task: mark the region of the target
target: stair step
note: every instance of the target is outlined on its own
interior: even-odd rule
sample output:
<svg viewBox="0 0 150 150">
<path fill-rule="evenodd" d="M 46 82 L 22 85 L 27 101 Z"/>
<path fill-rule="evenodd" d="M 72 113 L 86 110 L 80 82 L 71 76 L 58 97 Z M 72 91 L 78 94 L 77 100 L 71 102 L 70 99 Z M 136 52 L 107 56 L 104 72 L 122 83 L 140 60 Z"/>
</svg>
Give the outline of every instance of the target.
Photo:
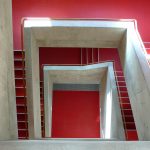
<svg viewBox="0 0 150 150">
<path fill-rule="evenodd" d="M 18 133 L 19 139 L 28 139 L 28 130 L 27 129 L 25 130 L 18 130 Z"/>
<path fill-rule="evenodd" d="M 24 57 L 25 53 L 25 52 L 21 50 L 19 51 L 14 51 L 14 58 L 17 59 L 22 59 Z"/>
<path fill-rule="evenodd" d="M 121 87 L 122 86 L 126 86 L 126 83 L 123 81 L 117 81 L 117 86 Z"/>
<path fill-rule="evenodd" d="M 127 131 L 129 129 L 133 129 L 131 130 L 135 129 L 134 130 L 136 129 L 135 124 L 134 122 L 128 122 L 130 123 L 125 123 Z"/>
<path fill-rule="evenodd" d="M 122 103 L 121 105 L 121 109 L 131 109 L 131 107 L 130 103 L 126 103 L 124 104 Z"/>
<path fill-rule="evenodd" d="M 20 87 L 18 87 L 20 88 L 16 87 L 16 96 L 22 96 L 26 95 L 26 90 L 24 88 Z"/>
<path fill-rule="evenodd" d="M 118 82 L 121 81 L 125 82 L 125 80 L 124 76 L 117 76 L 117 80 Z"/>
<path fill-rule="evenodd" d="M 139 140 L 138 139 L 137 131 L 135 130 L 128 130 L 126 131 L 127 135 L 127 139 L 128 141 L 133 140 L 131 141 L 135 140 Z"/>
<path fill-rule="evenodd" d="M 27 121 L 27 114 L 17 114 L 17 120 L 20 121 Z"/>
<path fill-rule="evenodd" d="M 24 62 L 20 61 L 21 60 L 18 60 L 14 61 L 15 68 L 24 68 L 25 65 Z"/>
<path fill-rule="evenodd" d="M 119 92 L 121 97 L 128 97 L 128 92 L 126 91 L 121 91 Z"/>
<path fill-rule="evenodd" d="M 122 110 L 122 111 L 124 115 L 125 116 L 129 115 L 133 115 L 132 110 L 130 109 L 126 109 Z"/>
<path fill-rule="evenodd" d="M 124 116 L 125 122 L 134 122 L 134 120 L 133 116 Z"/>
<path fill-rule="evenodd" d="M 123 71 L 115 71 L 115 74 L 118 76 L 124 76 L 124 75 Z"/>
<path fill-rule="evenodd" d="M 27 114 L 27 107 L 25 106 L 17 106 L 17 113 L 20 114 L 20 113 L 23 114 Z"/>
<path fill-rule="evenodd" d="M 25 76 L 25 72 L 22 70 L 15 70 L 15 78 L 23 78 Z"/>
<path fill-rule="evenodd" d="M 28 129 L 28 123 L 26 122 L 18 122 L 18 129 Z"/>
<path fill-rule="evenodd" d="M 17 78 L 16 77 L 15 82 L 16 87 L 24 87 L 25 86 L 25 82 L 23 78 Z"/>
<path fill-rule="evenodd" d="M 130 103 L 129 97 L 119 97 L 120 104 L 121 103 Z"/>
<path fill-rule="evenodd" d="M 16 102 L 17 106 L 20 105 L 26 105 L 27 102 L 26 98 L 22 97 L 16 97 Z"/>
<path fill-rule="evenodd" d="M 118 90 L 121 91 L 126 91 L 127 93 L 127 87 L 125 86 L 118 86 Z"/>
</svg>

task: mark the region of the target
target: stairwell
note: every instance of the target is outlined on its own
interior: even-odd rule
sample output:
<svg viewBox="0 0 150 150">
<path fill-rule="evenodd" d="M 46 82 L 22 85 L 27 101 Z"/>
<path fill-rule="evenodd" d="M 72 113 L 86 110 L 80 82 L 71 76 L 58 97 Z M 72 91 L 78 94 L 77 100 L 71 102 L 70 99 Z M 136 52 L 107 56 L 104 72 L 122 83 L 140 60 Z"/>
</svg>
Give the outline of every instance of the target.
<svg viewBox="0 0 150 150">
<path fill-rule="evenodd" d="M 103 55 L 103 58 L 101 54 L 101 49 L 97 48 L 81 48 L 81 61 L 80 65 L 86 65 L 99 63 L 104 62 L 110 62 L 110 61 L 114 63 L 114 67 L 116 79 L 116 83 L 118 91 L 118 94 L 120 105 L 124 127 L 126 138 L 126 140 L 138 140 L 138 138 L 135 124 L 131 106 L 129 98 L 125 80 L 124 75 L 122 69 L 119 64 L 120 62 L 118 55 L 116 60 Z M 19 139 L 27 139 L 29 138 L 28 131 L 28 116 L 27 109 L 26 88 L 25 67 L 25 60 L 24 62 L 25 52 L 21 50 L 16 50 L 14 51 L 15 65 L 15 73 L 16 93 L 17 113 Z M 40 87 L 41 107 L 41 113 L 42 137 L 45 137 L 44 124 L 44 102 L 43 81 L 41 78 Z M 54 65 L 56 64 L 51 64 Z"/>
</svg>

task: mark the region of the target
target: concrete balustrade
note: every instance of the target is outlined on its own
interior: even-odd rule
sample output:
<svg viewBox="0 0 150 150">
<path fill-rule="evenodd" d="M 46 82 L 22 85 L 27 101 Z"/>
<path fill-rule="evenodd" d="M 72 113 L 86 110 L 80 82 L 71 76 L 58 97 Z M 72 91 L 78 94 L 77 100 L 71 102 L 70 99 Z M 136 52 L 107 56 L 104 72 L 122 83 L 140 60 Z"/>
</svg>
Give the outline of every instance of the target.
<svg viewBox="0 0 150 150">
<path fill-rule="evenodd" d="M 82 140 L 44 140 L 32 141 L 28 140 L 30 141 L 10 141 L 0 142 L 0 148 L 3 150 L 41 150 L 41 149 L 44 150 L 94 150 L 116 150 L 149 150 L 150 146 L 150 142 L 137 142 L 131 141 L 133 142 L 117 141 L 104 141 L 94 140 L 96 141 L 90 140 L 86 140 L 88 141 Z"/>
<path fill-rule="evenodd" d="M 26 51 L 26 66 L 27 88 L 27 95 L 29 123 L 29 139 L 37 139 L 41 138 L 41 125 L 40 120 L 41 122 L 40 113 L 40 96 L 39 65 L 39 48 L 37 47 L 42 47 L 46 46 L 51 47 L 118 47 L 118 43 L 123 35 L 124 31 L 123 25 L 118 22 L 117 26 L 121 24 L 121 28 L 117 28 L 114 26 L 115 22 L 110 28 L 106 27 L 106 23 L 99 21 L 71 21 L 67 20 L 62 21 L 54 20 L 52 21 L 48 20 L 47 26 L 40 28 L 40 22 L 35 22 L 34 26 L 25 21 L 24 32 L 24 47 Z M 46 126 L 46 136 L 50 137 L 51 133 L 51 122 L 47 120 L 45 123 L 49 125 Z M 49 112 L 51 107 L 47 109 L 45 107 L 45 112 L 51 119 L 51 115 L 47 112 Z M 91 25 L 92 22 L 92 27 Z"/>
<path fill-rule="evenodd" d="M 149 117 L 150 111 L 149 106 L 150 108 L 150 67 L 146 58 L 142 44 L 139 37 L 137 35 L 134 29 L 128 29 L 123 38 L 120 44 L 119 51 L 120 56 L 123 69 L 124 70 L 125 80 L 127 84 L 128 91 L 131 104 L 134 117 L 137 129 L 138 135 L 140 140 L 150 140 L 150 121 Z"/>
<path fill-rule="evenodd" d="M 119 102 L 117 89 L 115 81 L 115 77 L 112 63 L 107 63 L 109 64 L 107 70 L 107 71 L 101 80 L 100 85 L 101 83 L 100 95 L 101 93 L 100 103 L 101 127 L 101 138 L 106 139 L 112 139 L 121 140 L 125 140 L 125 134 L 122 119 Z"/>
<path fill-rule="evenodd" d="M 28 64 L 26 69 L 27 77 L 27 97 L 29 100 L 29 109 L 34 110 L 36 106 L 36 111 L 29 111 L 29 117 L 35 120 L 33 125 L 29 119 L 29 124 L 33 126 L 29 126 L 30 131 L 38 132 L 33 134 L 29 132 L 29 135 L 34 139 L 36 134 L 40 135 L 40 115 L 40 105 L 39 82 L 39 63 L 37 57 L 39 57 L 38 51 L 39 51 L 38 47 L 89 47 L 118 48 L 119 53 L 123 68 L 128 90 L 136 125 L 138 134 L 140 140 L 150 140 L 150 124 L 148 115 L 150 114 L 149 104 L 150 94 L 150 69 L 148 63 L 144 54 L 140 39 L 138 38 L 138 34 L 134 27 L 135 27 L 133 22 L 125 21 L 111 21 L 89 20 L 49 20 L 45 20 L 46 25 L 40 24 L 40 20 L 30 20 L 25 21 L 24 31 L 25 33 L 24 39 L 26 54 L 26 61 Z M 35 73 L 37 77 L 33 78 Z"/>
</svg>

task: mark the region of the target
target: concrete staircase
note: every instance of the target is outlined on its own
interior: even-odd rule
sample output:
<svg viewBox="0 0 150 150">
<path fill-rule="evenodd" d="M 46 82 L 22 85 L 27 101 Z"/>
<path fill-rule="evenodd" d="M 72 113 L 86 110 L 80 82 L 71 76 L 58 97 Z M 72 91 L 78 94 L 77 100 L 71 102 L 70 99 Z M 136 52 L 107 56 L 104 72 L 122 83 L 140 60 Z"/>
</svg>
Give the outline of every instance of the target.
<svg viewBox="0 0 150 150">
<path fill-rule="evenodd" d="M 109 61 L 113 62 L 114 66 L 116 81 L 117 88 L 118 90 L 118 94 L 120 105 L 122 116 L 124 127 L 126 138 L 126 140 L 138 140 L 138 137 L 135 124 L 134 119 L 130 102 L 129 97 L 125 80 L 124 74 L 121 67 L 117 67 L 117 63 L 121 64 L 120 61 L 119 57 L 116 59 L 110 59 L 110 60 L 106 58 L 101 58 L 101 54 L 100 49 L 93 48 L 89 48 L 87 49 L 82 49 L 82 58 L 83 56 L 82 63 L 84 65 L 93 64 L 105 62 L 109 62 Z M 111 56 L 111 53 L 110 54 Z"/>
<path fill-rule="evenodd" d="M 119 58 L 115 59 L 102 58 L 101 55 L 100 49 L 96 48 L 84 48 L 82 49 L 81 50 L 81 64 L 79 65 L 86 65 L 93 64 L 110 61 L 114 63 L 114 67 L 116 79 L 116 83 L 118 91 L 118 95 L 120 103 L 121 112 L 125 130 L 126 140 L 138 140 L 138 138 L 134 120 L 132 112 L 132 110 L 129 98 L 125 80 L 122 68 L 119 68 L 117 64 L 121 62 L 120 61 Z M 19 139 L 28 139 L 29 135 L 28 134 L 28 119 L 27 108 L 26 89 L 25 68 L 25 61 L 24 63 L 25 52 L 20 50 L 16 50 L 14 51 L 15 65 L 15 72 L 16 92 L 17 113 L 18 123 L 18 127 Z M 43 82 L 41 79 L 40 86 L 41 106 L 41 115 L 42 123 L 41 121 L 42 129 L 42 137 L 46 136 L 45 135 L 44 126 L 44 97 L 43 86 Z"/>
<path fill-rule="evenodd" d="M 28 139 L 28 123 L 27 106 L 26 91 L 25 74 L 24 53 L 25 55 L 24 51 L 18 50 L 14 50 L 15 70 L 15 76 L 16 92 L 16 96 L 17 112 L 18 129 L 19 140 L 20 139 Z"/>
</svg>

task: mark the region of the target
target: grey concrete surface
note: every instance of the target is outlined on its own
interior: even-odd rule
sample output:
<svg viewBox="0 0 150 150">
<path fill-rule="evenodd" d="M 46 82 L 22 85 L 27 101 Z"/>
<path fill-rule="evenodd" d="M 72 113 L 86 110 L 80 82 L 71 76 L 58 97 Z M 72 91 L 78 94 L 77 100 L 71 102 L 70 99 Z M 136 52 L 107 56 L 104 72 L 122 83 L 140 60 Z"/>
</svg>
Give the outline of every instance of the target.
<svg viewBox="0 0 150 150">
<path fill-rule="evenodd" d="M 0 0 L 0 48 L 0 140 L 13 139 L 17 139 L 18 135 L 17 126 L 16 107 L 15 91 L 14 72 L 14 62 L 13 53 L 12 24 L 12 5 L 11 0 Z"/>
<path fill-rule="evenodd" d="M 25 42 L 24 42 L 26 50 L 25 56 L 26 64 L 26 80 L 27 98 L 27 102 L 28 120 L 29 138 L 32 139 L 42 138 L 41 137 L 41 118 L 40 99 L 40 89 L 39 70 L 39 53 L 36 41 L 32 34 L 30 30 L 29 29 L 26 33 L 25 31 Z"/>
<path fill-rule="evenodd" d="M 48 47 L 91 47 L 113 47 L 115 48 L 119 46 L 118 43 L 118 42 L 122 37 L 125 30 L 124 28 L 105 28 L 103 27 L 99 28 L 95 28 L 87 27 L 83 28 L 81 24 L 81 27 L 56 27 L 46 28 L 46 27 L 43 29 L 39 27 L 35 28 L 33 28 L 33 34 L 35 35 L 36 39 L 41 47 L 45 46 Z"/>
<path fill-rule="evenodd" d="M 44 140 L 32 141 L 28 140 L 30 141 L 6 141 L 0 142 L 0 149 L 3 150 L 149 150 L 150 148 L 150 142 L 137 142 L 131 141 L 133 142 L 117 141 L 102 141 L 98 140 L 94 141 L 86 140 L 88 141 L 73 140 L 75 141 L 69 140 Z"/>
<path fill-rule="evenodd" d="M 100 94 L 101 92 L 100 103 L 100 108 L 101 128 L 101 137 L 104 139 L 112 139 L 121 140 L 125 140 L 125 136 L 123 124 L 121 113 L 118 96 L 117 91 L 117 89 L 115 81 L 115 77 L 112 63 L 109 63 L 109 65 L 106 72 L 101 81 L 101 89 Z"/>
<path fill-rule="evenodd" d="M 52 127 L 52 105 L 53 89 L 53 82 L 54 81 L 50 80 L 48 72 L 45 72 L 44 70 L 44 109 L 45 119 L 44 117 L 45 123 L 45 137 L 51 137 Z"/>
<path fill-rule="evenodd" d="M 150 108 L 150 68 L 146 59 L 143 48 L 138 37 L 137 36 L 134 30 L 128 30 L 124 36 L 120 45 L 119 51 L 123 69 L 124 71 L 125 78 L 127 85 L 129 95 L 132 108 L 136 126 L 138 134 L 140 140 L 150 140 L 150 121 L 149 117 L 150 111 L 149 106 Z"/>
</svg>

